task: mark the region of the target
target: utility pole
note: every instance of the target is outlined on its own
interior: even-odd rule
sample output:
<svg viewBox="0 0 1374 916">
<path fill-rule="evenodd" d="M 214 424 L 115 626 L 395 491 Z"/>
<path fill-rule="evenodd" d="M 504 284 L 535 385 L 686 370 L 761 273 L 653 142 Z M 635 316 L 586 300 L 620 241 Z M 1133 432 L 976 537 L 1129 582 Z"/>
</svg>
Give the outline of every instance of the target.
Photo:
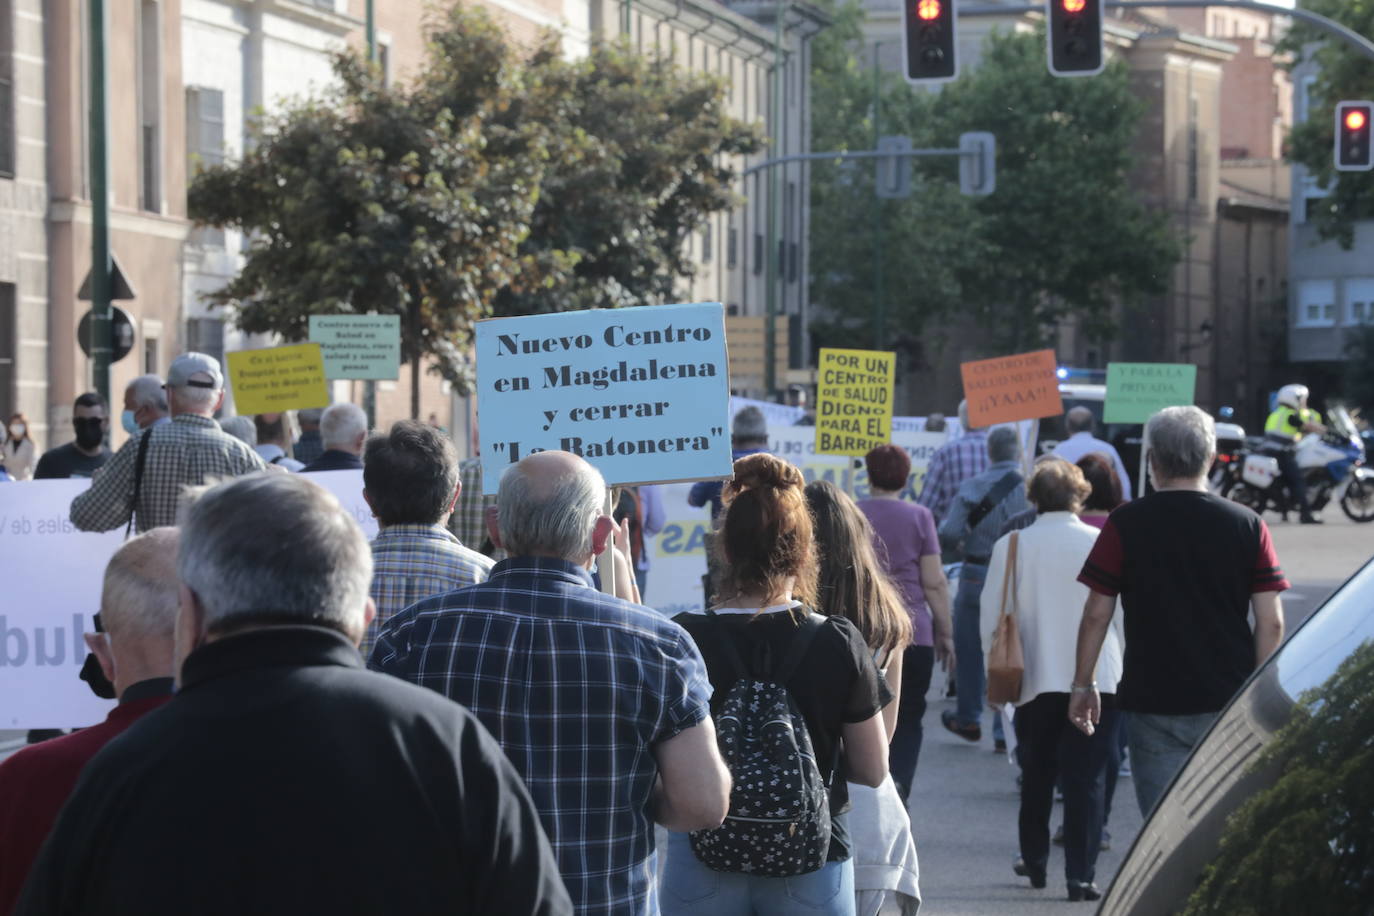
<svg viewBox="0 0 1374 916">
<path fill-rule="evenodd" d="M 780 191 L 781 181 L 777 170 L 770 169 L 768 177 L 769 195 L 765 252 L 766 266 L 765 377 L 765 387 L 770 396 L 777 386 L 776 369 L 776 347 L 777 337 L 776 318 L 778 310 L 779 256 Z M 773 79 L 771 106 L 772 132 L 775 150 L 781 150 L 783 143 L 782 124 L 785 75 L 783 44 L 783 24 L 788 5 L 782 0 L 778 0 L 775 7 L 775 19 Z"/>
<path fill-rule="evenodd" d="M 367 46 L 367 57 L 370 65 L 375 65 L 378 61 L 375 28 L 375 11 L 374 6 L 375 0 L 366 0 L 366 21 L 365 30 Z M 376 422 L 376 382 L 372 380 L 365 380 L 364 384 L 363 397 L 363 408 L 366 415 L 369 429 L 375 428 Z"/>
<path fill-rule="evenodd" d="M 91 139 L 90 158 L 90 187 L 92 211 L 92 246 L 91 287 L 92 301 L 91 350 L 94 389 L 110 404 L 110 371 L 112 351 L 111 280 L 112 263 L 109 238 L 108 159 L 108 126 L 105 45 L 105 0 L 89 0 L 90 46 L 90 96 L 89 131 Z"/>
<path fill-rule="evenodd" d="M 874 274 L 874 350 L 885 350 L 886 327 L 886 305 L 884 300 L 883 253 L 882 237 L 883 231 L 884 204 L 882 198 L 875 198 L 873 228 Z M 875 41 L 873 47 L 873 148 L 878 150 L 881 134 L 881 76 L 879 54 L 882 41 Z M 874 166 L 875 192 L 878 184 L 878 176 L 882 169 L 881 160 Z"/>
</svg>

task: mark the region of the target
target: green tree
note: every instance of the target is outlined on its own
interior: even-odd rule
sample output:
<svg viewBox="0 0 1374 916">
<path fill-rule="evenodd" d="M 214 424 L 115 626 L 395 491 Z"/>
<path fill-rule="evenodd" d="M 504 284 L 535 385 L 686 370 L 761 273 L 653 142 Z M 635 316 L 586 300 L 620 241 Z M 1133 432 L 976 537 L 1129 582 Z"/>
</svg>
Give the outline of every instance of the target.
<svg viewBox="0 0 1374 916">
<path fill-rule="evenodd" d="M 1179 243 L 1165 215 L 1147 209 L 1133 191 L 1131 150 L 1142 105 L 1132 94 L 1125 65 L 1116 62 L 1094 79 L 1059 79 L 1047 73 L 1043 33 L 990 36 L 979 65 L 936 94 L 912 91 L 891 76 L 881 79 L 882 133 L 909 134 L 917 147 L 954 147 L 964 131 L 990 130 L 997 138 L 997 191 L 986 198 L 959 197 L 955 160 L 917 160 L 913 198 L 885 203 L 884 251 L 900 258 L 901 287 L 893 285 L 888 304 L 907 336 L 919 336 L 926 325 L 955 313 L 974 317 L 985 332 L 980 339 L 989 354 L 1028 349 L 1048 342 L 1057 323 L 1079 319 L 1093 338 L 1104 339 L 1113 333 L 1112 310 L 1118 304 L 1130 307 L 1165 290 L 1170 269 L 1179 257 Z M 852 326 L 873 299 L 862 293 L 867 283 L 863 260 L 829 262 L 830 275 L 817 278 L 817 300 Z M 873 97 L 871 76 L 866 99 L 852 55 L 848 64 L 827 58 L 828 75 L 815 78 L 839 85 L 813 117 L 817 126 L 856 116 Z M 833 221 L 817 219 L 812 249 L 843 249 L 851 240 L 837 237 Z M 874 204 L 870 189 L 855 181 L 849 190 L 853 209 L 871 215 Z M 813 204 L 842 194 L 832 176 L 813 187 Z M 855 138 L 854 146 L 869 146 L 872 135 Z"/>
<path fill-rule="evenodd" d="M 718 78 L 682 72 L 668 56 L 644 56 L 610 45 L 594 48 L 588 56 L 575 61 L 539 58 L 531 63 L 555 102 L 543 114 L 555 144 L 544 175 L 530 233 L 519 249 L 524 256 L 538 260 L 573 256 L 575 265 L 563 281 L 503 289 L 497 303 L 498 314 L 516 315 L 584 308 L 647 304 L 669 300 L 679 279 L 694 274 L 684 243 L 709 215 L 737 204 L 731 157 L 756 152 L 763 145 L 760 130 L 729 117 L 725 110 L 725 86 Z"/>
<path fill-rule="evenodd" d="M 1311 209 L 1309 217 L 1323 239 L 1336 239 L 1346 250 L 1353 246 L 1355 221 L 1374 218 L 1374 172 L 1337 172 L 1334 168 L 1334 105 L 1341 100 L 1374 99 L 1374 62 L 1348 44 L 1295 19 L 1292 29 L 1279 44 L 1279 50 L 1290 55 L 1293 62 L 1300 62 L 1309 51 L 1318 69 L 1308 91 L 1309 107 L 1307 120 L 1294 126 L 1289 137 L 1288 158 L 1304 166 L 1320 186 L 1330 189 L 1327 197 Z M 1304 0 L 1301 7 L 1340 23 L 1365 36 L 1374 35 L 1374 3 L 1369 0 Z"/>
<path fill-rule="evenodd" d="M 191 216 L 204 223 L 235 226 L 252 233 L 243 271 L 209 298 L 214 303 L 233 307 L 236 324 L 249 332 L 273 332 L 290 341 L 306 338 L 310 314 L 374 313 L 402 315 L 402 357 L 412 365 L 412 415 L 419 415 L 419 365 L 429 357 L 450 377 L 462 378 L 462 354 L 474 320 L 490 314 L 496 291 L 512 283 L 557 282 L 560 264 L 522 259 L 517 248 L 528 233 L 550 142 L 547 127 L 535 120 L 519 122 L 508 115 L 516 103 L 540 88 L 527 85 L 506 35 L 482 12 L 454 7 L 435 28 L 425 77 L 410 86 L 383 88 L 378 72 L 353 54 L 339 54 L 334 63 L 337 85 L 320 99 L 300 103 L 262 122 L 256 141 L 239 161 L 201 171 L 189 186 Z"/>
</svg>

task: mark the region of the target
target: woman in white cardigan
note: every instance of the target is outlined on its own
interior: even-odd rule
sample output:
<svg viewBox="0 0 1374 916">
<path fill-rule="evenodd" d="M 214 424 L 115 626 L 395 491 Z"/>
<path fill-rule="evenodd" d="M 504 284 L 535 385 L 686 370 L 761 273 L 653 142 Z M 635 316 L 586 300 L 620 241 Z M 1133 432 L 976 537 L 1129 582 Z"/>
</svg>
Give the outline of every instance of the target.
<svg viewBox="0 0 1374 916">
<path fill-rule="evenodd" d="M 981 602 L 982 645 L 989 647 L 1000 616 L 1004 577 L 1012 575 L 1006 610 L 1015 615 L 1023 648 L 1025 671 L 1015 719 L 1022 774 L 1019 834 L 1021 856 L 1014 869 L 1036 888 L 1044 888 L 1050 841 L 1049 824 L 1056 778 L 1060 778 L 1064 796 L 1065 869 L 1069 901 L 1096 900 L 1101 895 L 1093 882 L 1102 833 L 1106 772 L 1116 762 L 1114 693 L 1122 671 L 1122 634 L 1119 614 L 1108 634 L 1096 671 L 1096 682 L 1103 699 L 1103 719 L 1093 737 L 1086 736 L 1068 722 L 1067 713 L 1075 667 L 1076 637 L 1088 590 L 1076 580 L 1099 532 L 1076 517 L 1091 489 L 1080 469 L 1065 460 L 1041 462 L 1028 483 L 1028 496 L 1040 514 L 1029 528 L 1003 537 L 994 545 Z"/>
</svg>

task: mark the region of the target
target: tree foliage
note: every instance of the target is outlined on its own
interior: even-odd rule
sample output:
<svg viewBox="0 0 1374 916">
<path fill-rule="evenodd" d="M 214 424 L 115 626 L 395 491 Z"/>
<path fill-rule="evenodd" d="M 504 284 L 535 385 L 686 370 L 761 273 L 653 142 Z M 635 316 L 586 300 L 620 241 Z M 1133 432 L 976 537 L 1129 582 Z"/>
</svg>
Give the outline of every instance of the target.
<svg viewBox="0 0 1374 916">
<path fill-rule="evenodd" d="M 916 160 L 913 196 L 879 205 L 889 272 L 888 310 L 902 336 L 917 338 L 931 325 L 955 314 L 976 318 L 988 354 L 1028 349 L 1049 342 L 1057 323 L 1079 319 L 1093 338 L 1104 339 L 1113 332 L 1112 309 L 1164 291 L 1180 245 L 1164 214 L 1148 210 L 1131 187 L 1131 152 L 1142 105 L 1132 94 L 1125 65 L 1117 62 L 1093 79 L 1057 79 L 1046 71 L 1043 34 L 991 35 L 979 65 L 935 94 L 912 91 L 890 74 L 880 78 L 882 133 L 910 135 L 916 147 L 956 148 L 961 132 L 988 129 L 997 139 L 997 190 L 985 198 L 960 197 L 955 158 Z M 842 171 L 818 172 L 812 202 L 827 218 L 813 220 L 813 257 L 819 262 L 831 250 L 845 254 L 827 260 L 813 287 L 815 300 L 853 325 L 872 303 L 869 260 L 850 254 L 857 240 L 871 244 L 872 228 L 860 236 L 859 223 L 874 220 L 871 178 L 844 183 Z M 815 75 L 827 92 L 817 95 L 815 146 L 833 142 L 828 126 L 872 107 L 873 83 L 841 49 L 824 61 L 829 73 Z M 851 138 L 850 148 L 869 148 L 873 139 L 871 125 L 867 134 Z"/>
<path fill-rule="evenodd" d="M 1185 916 L 1224 913 L 1230 916 L 1258 916 L 1275 913 L 1321 913 L 1327 916 L 1368 913 L 1374 890 L 1374 708 L 1374 645 L 1367 641 L 1345 659 L 1330 680 L 1303 694 L 1292 717 L 1254 766 L 1277 775 L 1273 783 L 1253 796 L 1228 819 L 1217 853 L 1183 912 Z"/>
<path fill-rule="evenodd" d="M 1341 100 L 1374 99 L 1374 62 L 1347 44 L 1295 19 L 1293 27 L 1278 46 L 1297 64 L 1309 52 L 1318 69 L 1308 91 L 1308 120 L 1294 126 L 1289 137 L 1288 156 L 1290 161 L 1303 165 L 1318 184 L 1329 189 L 1328 196 L 1312 209 L 1309 218 L 1323 239 L 1335 239 L 1348 250 L 1354 241 L 1354 221 L 1374 218 L 1374 172 L 1339 172 L 1334 169 L 1334 106 Z M 1369 0 L 1304 0 L 1302 8 L 1325 16 L 1365 36 L 1374 35 L 1374 3 Z"/>
<path fill-rule="evenodd" d="M 428 64 L 410 84 L 383 86 L 379 71 L 351 52 L 335 58 L 336 85 L 318 98 L 297 103 L 259 123 L 255 141 L 240 160 L 200 171 L 189 187 L 189 212 L 199 223 L 242 228 L 250 240 L 242 272 L 208 299 L 230 309 L 242 329 L 304 340 L 310 314 L 373 313 L 402 315 L 402 356 L 412 367 L 412 414 L 418 414 L 418 372 L 424 359 L 463 390 L 470 380 L 469 347 L 474 321 L 488 316 L 662 301 L 691 269 L 681 254 L 682 240 L 708 215 L 733 203 L 728 155 L 757 149 L 758 134 L 725 116 L 721 84 L 682 74 L 670 63 L 603 47 L 581 61 L 565 61 L 555 35 L 546 33 L 527 55 L 480 9 L 454 6 L 431 17 Z"/>
</svg>

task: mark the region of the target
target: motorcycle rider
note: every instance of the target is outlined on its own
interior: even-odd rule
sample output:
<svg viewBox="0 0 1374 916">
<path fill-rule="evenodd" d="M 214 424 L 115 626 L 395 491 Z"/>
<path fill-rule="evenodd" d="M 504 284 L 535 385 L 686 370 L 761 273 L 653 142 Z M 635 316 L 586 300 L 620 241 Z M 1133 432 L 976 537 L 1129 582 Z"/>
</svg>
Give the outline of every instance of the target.
<svg viewBox="0 0 1374 916">
<path fill-rule="evenodd" d="M 1275 443 L 1283 446 L 1276 456 L 1282 473 L 1289 486 L 1294 502 L 1300 508 L 1302 524 L 1320 524 L 1321 520 L 1312 515 L 1307 496 L 1305 480 L 1297 461 L 1296 446 L 1304 434 L 1311 433 L 1325 434 L 1327 427 L 1321 423 L 1321 414 L 1307 406 L 1309 391 L 1306 386 L 1299 384 L 1288 384 L 1279 389 L 1276 408 L 1268 417 L 1265 426 L 1265 436 Z"/>
</svg>

